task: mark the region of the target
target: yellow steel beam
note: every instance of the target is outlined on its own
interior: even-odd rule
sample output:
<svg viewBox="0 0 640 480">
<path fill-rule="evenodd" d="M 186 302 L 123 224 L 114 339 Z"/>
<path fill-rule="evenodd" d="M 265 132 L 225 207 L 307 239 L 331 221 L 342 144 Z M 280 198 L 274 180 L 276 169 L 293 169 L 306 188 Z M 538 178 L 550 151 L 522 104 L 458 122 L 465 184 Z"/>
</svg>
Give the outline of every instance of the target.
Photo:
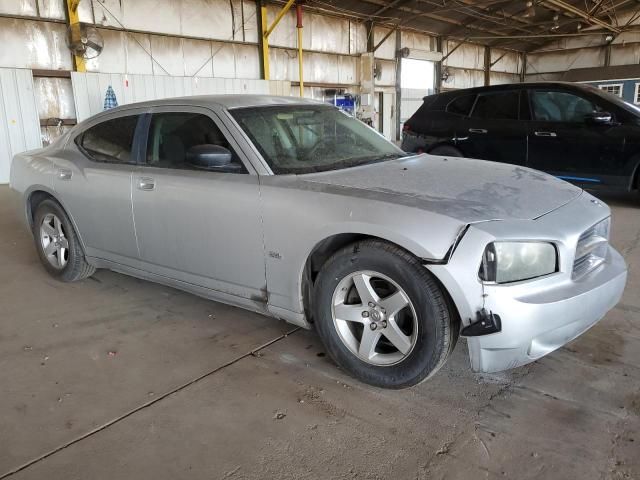
<svg viewBox="0 0 640 480">
<path fill-rule="evenodd" d="M 78 12 L 78 7 L 81 0 L 67 0 L 66 2 L 68 13 L 69 22 L 69 26 L 80 23 Z M 74 56 L 75 69 L 79 72 L 85 72 L 86 68 L 85 59 L 80 56 Z M 74 38 L 72 40 L 80 40 Z M 72 34 L 74 32 L 72 29 Z"/>
<path fill-rule="evenodd" d="M 292 7 L 296 0 L 288 0 L 287 2 L 278 13 L 271 26 L 269 26 L 266 30 L 263 30 L 263 34 L 265 38 L 268 38 L 269 36 L 278 24 L 283 17 L 290 9 Z M 266 15 L 264 15 L 263 18 L 266 19 Z M 265 21 L 266 24 L 266 20 Z"/>
<path fill-rule="evenodd" d="M 263 69 L 264 79 L 269 81 L 270 77 L 269 56 L 269 52 L 268 37 L 264 34 L 267 30 L 268 27 L 267 22 L 267 9 L 264 5 L 260 7 L 261 15 L 261 29 L 263 33 L 262 43 L 262 51 Z"/>
</svg>

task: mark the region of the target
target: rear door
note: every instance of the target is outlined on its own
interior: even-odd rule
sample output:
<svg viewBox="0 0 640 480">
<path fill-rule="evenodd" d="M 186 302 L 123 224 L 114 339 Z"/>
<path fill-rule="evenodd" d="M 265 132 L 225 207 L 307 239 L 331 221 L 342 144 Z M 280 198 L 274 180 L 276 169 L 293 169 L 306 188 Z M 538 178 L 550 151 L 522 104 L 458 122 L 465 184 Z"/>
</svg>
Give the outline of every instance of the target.
<svg viewBox="0 0 640 480">
<path fill-rule="evenodd" d="M 63 154 L 52 159 L 57 167 L 54 188 L 75 223 L 86 250 L 86 255 L 129 265 L 138 258 L 138 253 L 132 213 L 131 192 L 132 175 L 137 168 L 138 153 L 135 132 L 140 129 L 144 111 L 135 109 L 101 120 L 96 121 L 70 141 Z"/>
<path fill-rule="evenodd" d="M 526 161 L 527 136 L 526 123 L 520 120 L 520 92 L 517 88 L 504 91 L 494 91 L 478 94 L 471 113 L 465 120 L 460 122 L 460 127 L 456 133 L 457 142 L 467 157 L 521 165 L 525 165 Z"/>
<path fill-rule="evenodd" d="M 624 183 L 628 178 L 624 176 L 625 162 L 623 152 L 625 141 L 625 129 L 615 120 L 609 124 L 598 124 L 587 122 L 587 116 L 594 111 L 606 111 L 606 106 L 597 103 L 589 97 L 572 91 L 540 88 L 529 90 L 532 119 L 529 125 L 529 145 L 528 166 L 586 186 L 591 185 L 617 183 L 621 178 Z"/>
<path fill-rule="evenodd" d="M 238 145 L 215 114 L 209 109 L 193 107 L 160 107 L 153 109 L 147 135 L 145 161 L 133 177 L 133 209 L 143 269 L 149 272 L 218 291 L 224 294 L 264 302 L 266 293 L 259 187 L 258 177 L 249 164 L 244 162 Z M 233 166 L 213 172 L 196 168 L 187 163 L 186 154 L 190 148 L 205 144 L 215 144 L 230 149 L 234 156 Z"/>
</svg>

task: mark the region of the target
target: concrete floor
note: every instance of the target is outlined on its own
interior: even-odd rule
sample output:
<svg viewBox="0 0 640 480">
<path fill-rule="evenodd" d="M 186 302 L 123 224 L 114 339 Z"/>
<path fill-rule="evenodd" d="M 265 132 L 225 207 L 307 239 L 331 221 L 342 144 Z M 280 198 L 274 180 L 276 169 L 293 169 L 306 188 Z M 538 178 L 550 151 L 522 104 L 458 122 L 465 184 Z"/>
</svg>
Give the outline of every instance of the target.
<svg viewBox="0 0 640 480">
<path fill-rule="evenodd" d="M 48 277 L 38 261 L 31 238 L 7 207 L 7 187 L 0 187 L 0 479 L 174 479 L 178 478 L 237 479 L 359 478 L 363 479 L 466 478 L 640 479 L 640 200 L 626 196 L 604 197 L 614 208 L 612 243 L 624 254 L 631 269 L 624 300 L 600 323 L 574 342 L 530 366 L 495 375 L 479 375 L 469 372 L 465 343 L 461 340 L 448 364 L 432 380 L 408 391 L 385 391 L 363 385 L 346 376 L 326 357 L 316 336 L 271 319 L 107 271 L 99 271 L 92 279 L 76 284 L 61 284 Z"/>
</svg>

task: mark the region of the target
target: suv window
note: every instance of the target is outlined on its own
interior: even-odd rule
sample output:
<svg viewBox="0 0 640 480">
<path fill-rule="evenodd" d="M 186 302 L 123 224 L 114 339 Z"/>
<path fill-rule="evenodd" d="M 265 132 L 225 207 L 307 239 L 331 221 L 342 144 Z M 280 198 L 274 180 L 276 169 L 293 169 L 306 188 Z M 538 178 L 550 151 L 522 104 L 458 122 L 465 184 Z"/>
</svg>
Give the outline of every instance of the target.
<svg viewBox="0 0 640 480">
<path fill-rule="evenodd" d="M 76 144 L 81 147 L 88 156 L 97 161 L 123 163 L 135 163 L 135 158 L 132 158 L 131 152 L 136 128 L 139 116 L 137 115 L 131 115 L 108 120 L 93 126 L 76 138 Z"/>
<path fill-rule="evenodd" d="M 479 95 L 471 115 L 472 118 L 492 119 L 513 120 L 518 120 L 519 102 L 519 92 L 516 90 L 504 92 Z"/>
<path fill-rule="evenodd" d="M 597 110 L 597 107 L 590 101 L 580 96 L 568 92 L 535 90 L 530 92 L 531 103 L 533 118 L 538 121 L 560 122 L 581 123 L 585 123 L 585 116 Z"/>
<path fill-rule="evenodd" d="M 203 114 L 188 112 L 154 113 L 150 124 L 146 156 L 146 165 L 164 168 L 200 170 L 186 162 L 186 155 L 190 148 L 202 145 L 219 145 L 232 152 L 232 164 L 221 171 L 242 173 L 246 171 L 242 163 L 219 128 L 209 116 Z"/>
<path fill-rule="evenodd" d="M 456 98 L 447 105 L 446 111 L 449 113 L 465 116 L 467 116 L 471 110 L 475 101 L 476 95 L 467 95 Z"/>
</svg>

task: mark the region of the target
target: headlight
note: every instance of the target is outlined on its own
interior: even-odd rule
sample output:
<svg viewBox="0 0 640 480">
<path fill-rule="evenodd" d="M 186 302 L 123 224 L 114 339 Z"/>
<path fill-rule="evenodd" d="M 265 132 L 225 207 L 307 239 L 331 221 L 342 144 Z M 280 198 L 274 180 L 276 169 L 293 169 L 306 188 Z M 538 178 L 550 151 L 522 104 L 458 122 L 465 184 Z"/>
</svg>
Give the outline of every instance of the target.
<svg viewBox="0 0 640 480">
<path fill-rule="evenodd" d="M 556 272 L 558 263 L 556 247 L 552 244 L 544 242 L 493 242 L 486 247 L 483 257 L 479 275 L 483 281 L 499 283 L 506 283 L 530 279 Z"/>
</svg>

